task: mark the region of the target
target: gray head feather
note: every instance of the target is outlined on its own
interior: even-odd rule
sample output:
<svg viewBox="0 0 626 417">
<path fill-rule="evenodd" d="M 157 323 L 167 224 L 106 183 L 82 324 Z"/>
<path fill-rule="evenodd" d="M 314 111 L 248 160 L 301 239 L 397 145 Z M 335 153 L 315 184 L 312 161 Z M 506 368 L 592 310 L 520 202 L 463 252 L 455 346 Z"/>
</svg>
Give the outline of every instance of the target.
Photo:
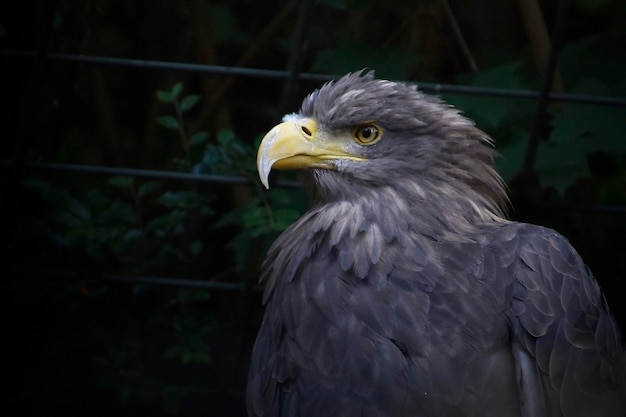
<svg viewBox="0 0 626 417">
<path fill-rule="evenodd" d="M 504 183 L 495 168 L 494 159 L 497 154 L 489 137 L 455 109 L 438 98 L 420 92 L 413 85 L 374 78 L 373 72 L 350 74 L 324 85 L 304 99 L 300 111 L 301 116 L 315 118 L 322 129 L 332 132 L 346 132 L 364 122 L 373 121 L 380 125 L 384 133 L 383 139 L 358 151 L 370 161 L 341 164 L 338 171 L 311 170 L 305 174 L 307 182 L 313 189 L 316 198 L 327 200 L 361 195 L 365 192 L 388 187 L 396 189 L 400 195 L 415 194 L 415 199 L 428 200 L 429 207 L 448 210 L 456 204 L 463 211 L 477 212 L 480 218 L 503 217 L 508 202 Z"/>
</svg>

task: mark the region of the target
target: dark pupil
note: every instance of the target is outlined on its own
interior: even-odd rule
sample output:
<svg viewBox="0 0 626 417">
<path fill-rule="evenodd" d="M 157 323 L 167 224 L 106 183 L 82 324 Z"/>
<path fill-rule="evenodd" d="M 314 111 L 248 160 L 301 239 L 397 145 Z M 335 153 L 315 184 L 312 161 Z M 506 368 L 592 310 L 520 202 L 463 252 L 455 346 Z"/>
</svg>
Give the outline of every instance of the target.
<svg viewBox="0 0 626 417">
<path fill-rule="evenodd" d="M 369 126 L 365 128 L 364 128 L 362 132 L 363 138 L 368 139 L 375 134 L 375 130 L 373 127 Z"/>
</svg>

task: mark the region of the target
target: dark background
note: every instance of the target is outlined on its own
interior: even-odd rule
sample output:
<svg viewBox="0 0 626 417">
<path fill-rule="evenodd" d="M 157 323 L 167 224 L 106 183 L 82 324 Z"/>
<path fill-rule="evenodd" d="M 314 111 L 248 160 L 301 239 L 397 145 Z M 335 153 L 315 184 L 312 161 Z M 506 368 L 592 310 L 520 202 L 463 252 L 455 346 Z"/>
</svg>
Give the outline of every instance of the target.
<svg viewBox="0 0 626 417">
<path fill-rule="evenodd" d="M 496 139 L 501 170 L 510 187 L 514 207 L 511 218 L 551 226 L 569 238 L 595 274 L 621 327 L 625 327 L 626 227 L 626 24 L 626 2 L 615 0 L 537 1 L 462 0 L 386 1 L 360 0 L 278 1 L 274 2 L 189 0 L 25 1 L 0 5 L 0 49 L 3 101 L 0 159 L 3 244 L 3 291 L 8 297 L 4 343 L 7 349 L 9 397 L 3 413 L 10 416 L 130 415 L 175 416 L 243 416 L 248 357 L 262 314 L 258 270 L 270 242 L 306 208 L 306 200 L 286 173 L 268 193 L 258 183 L 254 166 L 256 143 L 286 112 L 296 111 L 302 97 L 330 77 L 368 67 L 385 78 L 411 81 L 452 103 Z M 548 87 L 557 95 L 548 100 L 540 94 Z"/>
</svg>

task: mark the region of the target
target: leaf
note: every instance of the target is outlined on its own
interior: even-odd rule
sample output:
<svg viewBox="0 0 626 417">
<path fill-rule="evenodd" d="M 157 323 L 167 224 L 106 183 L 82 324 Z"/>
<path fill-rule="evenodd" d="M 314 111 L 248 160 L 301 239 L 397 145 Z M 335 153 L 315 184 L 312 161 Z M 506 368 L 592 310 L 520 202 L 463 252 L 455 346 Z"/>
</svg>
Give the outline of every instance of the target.
<svg viewBox="0 0 626 417">
<path fill-rule="evenodd" d="M 235 133 L 232 130 L 228 129 L 222 129 L 218 131 L 217 136 L 217 142 L 222 146 L 226 148 L 227 148 L 235 141 L 236 137 Z"/>
<path fill-rule="evenodd" d="M 301 214 L 305 212 L 309 207 L 309 201 L 305 191 L 301 189 L 283 189 L 275 188 L 268 191 L 267 194 L 272 204 L 272 207 L 284 207 L 296 210 Z"/>
<path fill-rule="evenodd" d="M 212 224 L 213 229 L 219 229 L 228 226 L 235 225 L 239 225 L 242 221 L 242 214 L 245 209 L 244 207 L 239 207 L 231 210 L 227 212 L 216 222 Z M 257 204 L 258 197 L 252 197 L 248 202 L 248 204 Z M 252 200 L 256 200 L 253 203 Z"/>
<path fill-rule="evenodd" d="M 294 190 L 283 189 L 277 188 L 273 188 L 266 192 L 269 198 L 271 199 L 272 203 L 284 205 L 292 205 L 294 198 Z"/>
<path fill-rule="evenodd" d="M 203 246 L 203 242 L 199 240 L 195 240 L 190 243 L 190 251 L 193 256 L 197 256 L 202 252 Z"/>
<path fill-rule="evenodd" d="M 506 97 L 476 95 L 472 94 L 461 94 L 447 93 L 441 95 L 445 100 L 462 110 L 465 115 L 474 121 L 482 130 L 491 131 L 509 123 L 510 119 L 526 115 L 530 117 L 534 116 L 535 106 L 532 100 L 506 98 Z M 485 70 L 470 76 L 460 77 L 458 81 L 462 84 L 466 84 L 479 87 L 488 87 L 525 90 L 531 88 L 521 80 L 520 75 L 522 64 L 519 60 Z"/>
<path fill-rule="evenodd" d="M 235 139 L 232 143 L 231 146 L 232 151 L 238 155 L 235 155 L 239 158 L 243 158 L 247 155 L 254 153 L 252 149 L 249 145 L 243 143 L 236 138 Z"/>
<path fill-rule="evenodd" d="M 517 60 L 515 61 L 509 62 L 472 74 L 469 81 L 471 85 L 479 86 L 504 88 L 513 89 L 525 89 L 529 87 L 520 78 L 519 74 L 523 64 L 522 61 Z"/>
<path fill-rule="evenodd" d="M 193 290 L 192 299 L 195 301 L 205 301 L 211 298 L 211 295 L 209 291 L 202 289 L 195 289 Z M 202 343 L 202 341 L 199 342 Z"/>
<path fill-rule="evenodd" d="M 268 224 L 268 215 L 267 210 L 263 207 L 252 207 L 243 212 L 243 223 L 246 228 L 251 228 Z"/>
<path fill-rule="evenodd" d="M 182 82 L 178 82 L 172 87 L 171 94 L 173 97 L 174 98 L 178 98 L 182 92 L 183 90 L 183 84 Z"/>
<path fill-rule="evenodd" d="M 119 225 L 120 223 L 135 224 L 136 222 L 136 215 L 133 208 L 130 204 L 117 201 L 113 201 L 107 208 L 100 212 L 101 220 L 107 228 L 113 227 Z"/>
<path fill-rule="evenodd" d="M 180 191 L 167 191 L 158 198 L 158 202 L 164 206 L 170 208 L 199 208 L 207 201 L 206 198 L 194 191 L 188 190 L 184 190 Z"/>
<path fill-rule="evenodd" d="M 170 91 L 159 90 L 156 94 L 157 99 L 161 102 L 166 103 L 173 103 L 174 99 Z"/>
<path fill-rule="evenodd" d="M 161 185 L 157 182 L 153 181 L 149 181 L 144 183 L 139 187 L 137 192 L 139 197 L 142 197 L 147 195 L 153 192 L 158 189 Z"/>
<path fill-rule="evenodd" d="M 66 207 L 66 201 L 70 197 L 67 191 L 58 188 L 47 181 L 38 179 L 30 179 L 23 182 L 23 187 L 37 191 L 42 199 L 43 199 L 49 204 L 57 208 L 62 208 Z"/>
<path fill-rule="evenodd" d="M 554 129 L 552 133 L 553 140 L 564 141 L 573 136 L 589 135 L 593 138 L 589 151 L 604 150 L 613 153 L 619 153 L 626 152 L 626 120 L 623 116 L 624 111 L 618 107 L 598 106 L 587 104 L 575 104 L 571 103 L 554 117 Z M 574 93 L 609 95 L 611 90 L 599 80 L 587 78 L 583 78 L 573 91 Z"/>
<path fill-rule="evenodd" d="M 192 108 L 201 98 L 201 96 L 196 94 L 192 94 L 187 96 L 183 98 L 181 102 L 180 107 L 181 112 L 184 112 Z"/>
<path fill-rule="evenodd" d="M 69 213 L 70 213 L 80 220 L 87 221 L 91 220 L 91 213 L 88 207 L 84 203 L 77 199 L 73 198 L 67 198 L 67 208 Z"/>
<path fill-rule="evenodd" d="M 129 176 L 114 176 L 116 177 L 111 177 L 108 182 L 111 185 L 115 187 L 122 188 L 131 188 L 133 184 L 134 180 L 134 178 Z"/>
<path fill-rule="evenodd" d="M 180 125 L 178 120 L 174 117 L 170 115 L 162 115 L 157 117 L 157 123 L 163 127 L 174 130 L 178 130 Z"/>
<path fill-rule="evenodd" d="M 536 168 L 544 185 L 553 187 L 562 193 L 579 178 L 591 176 L 588 163 L 588 155 L 592 152 L 602 151 L 616 155 L 622 155 L 626 154 L 626 122 L 620 115 L 620 109 L 608 107 L 572 103 L 565 106 L 560 107 L 558 113 L 554 115 L 553 122 L 554 126 L 549 141 L 541 143 L 537 153 Z M 591 89 L 590 84 L 586 86 L 580 84 L 579 89 Z M 593 90 L 602 89 L 599 85 Z"/>
<path fill-rule="evenodd" d="M 568 187 L 575 183 L 578 178 L 583 177 L 589 177 L 590 173 L 587 163 L 587 153 L 590 147 L 590 137 L 573 138 L 565 144 L 556 142 L 542 142 L 539 146 L 535 163 L 535 167 L 540 176 L 542 185 L 555 188 L 559 193 L 563 195 Z"/>
<path fill-rule="evenodd" d="M 528 131 L 520 129 L 514 129 L 512 133 L 511 138 L 505 145 L 496 147 L 501 157 L 496 159 L 498 170 L 504 180 L 508 182 L 521 170 L 526 155 L 528 140 Z"/>
<path fill-rule="evenodd" d="M 560 54 L 559 65 L 564 81 L 570 85 L 575 85 L 584 80 L 585 77 L 601 80 L 611 87 L 610 94 L 617 96 L 623 95 L 626 91 L 619 88 L 619 83 L 625 81 L 626 67 L 626 62 L 623 58 L 622 48 L 614 46 L 606 36 L 595 34 L 584 36 L 577 41 L 565 44 Z M 623 39 L 619 39 L 619 46 L 623 43 Z M 598 94 L 597 90 L 591 94 Z"/>
<path fill-rule="evenodd" d="M 189 145 L 192 146 L 198 145 L 203 143 L 207 141 L 209 137 L 209 133 L 205 131 L 199 131 L 201 132 L 197 132 L 190 137 L 189 140 Z"/>
<path fill-rule="evenodd" d="M 274 230 L 267 225 L 263 225 L 258 227 L 252 228 L 249 231 L 249 233 L 252 238 L 256 238 L 262 235 L 269 233 L 273 231 Z"/>
<path fill-rule="evenodd" d="M 203 216 L 209 216 L 213 214 L 214 212 L 212 208 L 209 206 L 204 204 L 197 207 L 197 209 L 199 214 Z"/>
<path fill-rule="evenodd" d="M 158 202 L 167 208 L 171 208 L 180 207 L 184 198 L 182 198 L 179 192 L 168 191 L 163 194 L 158 198 Z"/>
<path fill-rule="evenodd" d="M 284 230 L 298 219 L 301 213 L 297 210 L 289 208 L 285 208 L 283 209 L 278 209 L 274 211 L 274 215 L 275 223 L 273 229 L 276 231 L 282 231 Z"/>
<path fill-rule="evenodd" d="M 147 224 L 146 227 L 146 231 L 154 232 L 157 236 L 161 237 L 165 234 L 170 225 L 170 215 L 165 214 L 152 218 Z"/>
<path fill-rule="evenodd" d="M 122 241 L 126 243 L 130 243 L 139 241 L 141 240 L 143 236 L 143 232 L 139 229 L 135 228 L 132 228 L 127 231 L 122 237 Z"/>
</svg>

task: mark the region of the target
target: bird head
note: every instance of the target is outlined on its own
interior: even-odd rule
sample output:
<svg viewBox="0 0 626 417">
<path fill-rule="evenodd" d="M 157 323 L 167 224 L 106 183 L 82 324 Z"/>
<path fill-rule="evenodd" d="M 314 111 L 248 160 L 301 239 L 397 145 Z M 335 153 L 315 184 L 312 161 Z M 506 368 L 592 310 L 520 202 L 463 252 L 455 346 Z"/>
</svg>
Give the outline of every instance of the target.
<svg viewBox="0 0 626 417">
<path fill-rule="evenodd" d="M 501 208 L 506 205 L 506 195 L 501 178 L 497 173 L 493 161 L 496 153 L 488 136 L 474 126 L 473 122 L 436 97 L 424 94 L 410 84 L 374 78 L 373 72 L 356 72 L 327 83 L 307 96 L 298 113 L 285 116 L 282 122 L 269 131 L 260 144 L 257 157 L 258 172 L 262 183 L 268 188 L 271 169 L 302 169 L 307 183 L 311 184 L 315 195 L 322 200 L 390 187 L 417 187 L 423 197 L 428 198 L 430 193 L 445 193 L 459 202 L 470 200 L 497 215 L 502 214 Z"/>
</svg>

